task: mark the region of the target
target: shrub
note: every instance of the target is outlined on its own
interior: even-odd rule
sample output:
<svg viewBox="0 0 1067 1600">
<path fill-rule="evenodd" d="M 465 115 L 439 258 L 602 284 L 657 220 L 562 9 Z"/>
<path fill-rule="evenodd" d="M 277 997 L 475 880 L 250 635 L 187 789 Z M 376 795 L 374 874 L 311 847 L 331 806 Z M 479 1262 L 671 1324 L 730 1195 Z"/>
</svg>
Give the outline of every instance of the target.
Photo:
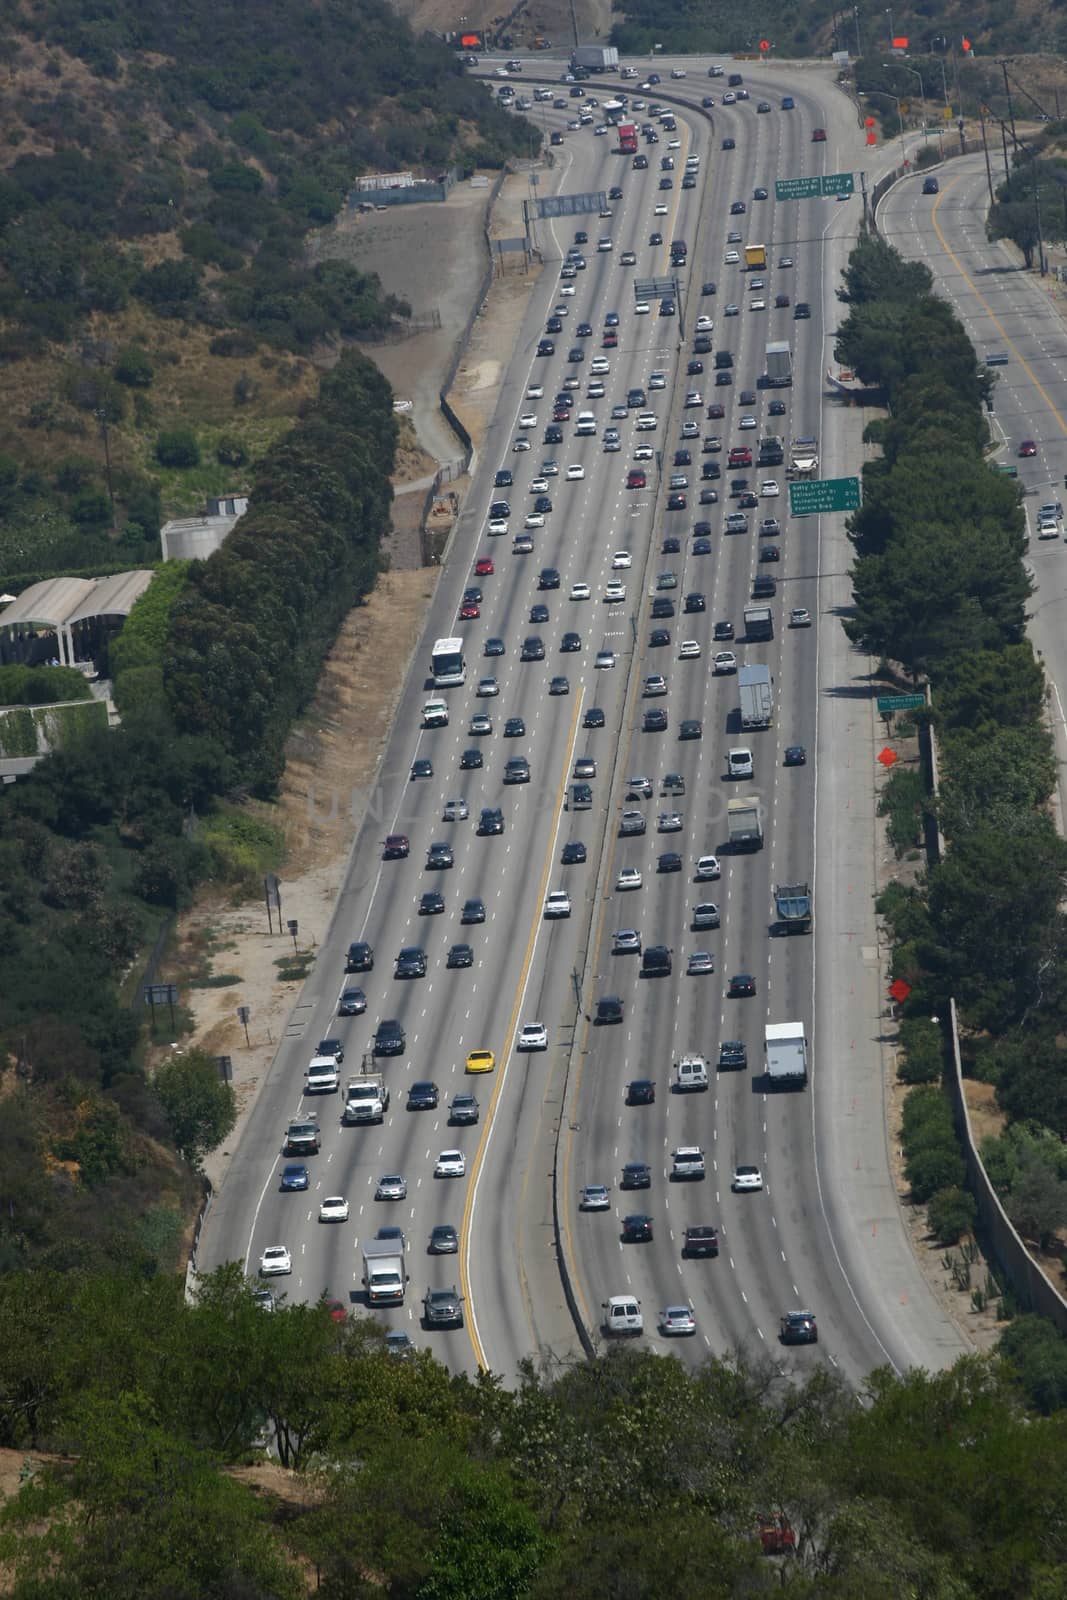
<svg viewBox="0 0 1067 1600">
<path fill-rule="evenodd" d="M 912 1085 L 936 1083 L 940 1077 L 942 1068 L 942 1038 L 939 1026 L 927 1018 L 909 1018 L 902 1022 L 899 1033 L 900 1052 L 897 1065 L 897 1074 L 900 1081 Z"/>
<path fill-rule="evenodd" d="M 923 1205 L 941 1189 L 962 1187 L 965 1179 L 965 1165 L 951 1130 L 946 1140 L 924 1146 L 908 1157 L 905 1169 L 913 1201 Z"/>
<path fill-rule="evenodd" d="M 939 1190 L 932 1195 L 928 1204 L 927 1213 L 930 1230 L 941 1244 L 955 1244 L 964 1236 L 973 1232 L 976 1207 L 973 1196 L 963 1188 L 953 1187 Z"/>
<path fill-rule="evenodd" d="M 137 388 L 149 388 L 154 380 L 154 370 L 146 352 L 138 348 L 129 348 L 121 353 L 113 369 L 114 378 L 128 387 Z"/>
<path fill-rule="evenodd" d="M 186 468 L 199 465 L 201 459 L 199 446 L 194 432 L 188 428 L 180 428 L 165 431 L 158 436 L 155 451 L 157 461 L 162 465 L 168 467 Z"/>
<path fill-rule="evenodd" d="M 221 465 L 239 467 L 246 465 L 248 460 L 248 452 L 242 441 L 236 435 L 223 435 L 218 440 L 215 449 L 216 459 Z"/>
</svg>

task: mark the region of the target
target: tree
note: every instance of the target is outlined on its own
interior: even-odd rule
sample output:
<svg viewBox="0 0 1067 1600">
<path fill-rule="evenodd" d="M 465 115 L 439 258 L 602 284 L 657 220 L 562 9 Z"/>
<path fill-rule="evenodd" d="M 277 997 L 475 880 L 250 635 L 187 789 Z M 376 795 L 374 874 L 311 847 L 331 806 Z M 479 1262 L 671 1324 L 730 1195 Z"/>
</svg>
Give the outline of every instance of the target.
<svg viewBox="0 0 1067 1600">
<path fill-rule="evenodd" d="M 1006 1208 L 1011 1219 L 1024 1237 L 1036 1240 L 1043 1249 L 1047 1249 L 1062 1226 L 1067 1223 L 1067 1183 L 1058 1178 L 1041 1160 L 1030 1158 L 1023 1163 L 1007 1201 Z"/>
<path fill-rule="evenodd" d="M 201 1051 L 190 1050 L 173 1056 L 157 1072 L 154 1079 L 155 1090 L 166 1111 L 176 1146 L 191 1166 L 198 1169 L 204 1154 L 217 1147 L 232 1129 L 236 1121 L 236 1102 L 232 1087 L 220 1079 L 216 1060 Z"/>
<path fill-rule="evenodd" d="M 162 466 L 182 468 L 197 466 L 200 462 L 200 451 L 194 430 L 183 427 L 165 431 L 158 436 L 155 448 L 156 459 Z"/>
<path fill-rule="evenodd" d="M 965 1189 L 954 1187 L 939 1190 L 930 1197 L 927 1208 L 927 1214 L 930 1230 L 941 1244 L 953 1244 L 973 1232 L 976 1210 L 974 1197 Z"/>
<path fill-rule="evenodd" d="M 130 347 L 120 353 L 113 370 L 115 379 L 128 387 L 149 388 L 154 380 L 154 370 L 147 352 L 137 347 Z"/>
</svg>

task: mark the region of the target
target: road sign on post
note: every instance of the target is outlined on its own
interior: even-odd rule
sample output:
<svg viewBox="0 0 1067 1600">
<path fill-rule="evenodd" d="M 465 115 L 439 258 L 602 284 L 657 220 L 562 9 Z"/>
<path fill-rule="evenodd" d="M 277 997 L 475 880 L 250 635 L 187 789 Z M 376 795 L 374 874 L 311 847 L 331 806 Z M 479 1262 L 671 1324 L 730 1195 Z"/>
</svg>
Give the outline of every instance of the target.
<svg viewBox="0 0 1067 1600">
<path fill-rule="evenodd" d="M 775 180 L 775 196 L 778 201 L 798 200 L 819 197 L 822 192 L 822 181 L 819 176 Z"/>
<path fill-rule="evenodd" d="M 882 715 L 890 715 L 896 712 L 921 709 L 926 705 L 925 695 L 921 693 L 903 694 L 878 697 L 877 702 L 878 713 Z"/>
<path fill-rule="evenodd" d="M 835 196 L 839 194 L 851 194 L 855 192 L 854 174 L 850 172 L 824 175 L 821 180 L 821 192 L 823 196 Z"/>
<path fill-rule="evenodd" d="M 860 505 L 860 486 L 858 476 L 834 479 L 797 480 L 789 483 L 791 515 L 798 516 L 857 510 Z"/>
</svg>

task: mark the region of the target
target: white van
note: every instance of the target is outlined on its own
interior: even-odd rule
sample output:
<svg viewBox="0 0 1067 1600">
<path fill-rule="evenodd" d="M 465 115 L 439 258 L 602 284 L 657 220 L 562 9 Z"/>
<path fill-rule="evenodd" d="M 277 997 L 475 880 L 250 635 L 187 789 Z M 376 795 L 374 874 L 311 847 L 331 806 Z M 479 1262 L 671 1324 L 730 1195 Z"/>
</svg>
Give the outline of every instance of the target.
<svg viewBox="0 0 1067 1600">
<path fill-rule="evenodd" d="M 737 748 L 727 751 L 727 772 L 729 777 L 733 779 L 751 778 L 754 774 L 752 751 L 747 748 Z"/>
<path fill-rule="evenodd" d="M 596 436 L 597 422 L 595 414 L 590 411 L 579 411 L 575 431 L 578 436 Z"/>
<path fill-rule="evenodd" d="M 709 1088 L 709 1073 L 706 1059 L 698 1055 L 685 1055 L 676 1062 L 674 1086 L 677 1091 L 703 1091 Z"/>
<path fill-rule="evenodd" d="M 449 722 L 449 715 L 447 702 L 442 699 L 431 699 L 424 703 L 422 714 L 422 727 L 427 728 L 446 727 Z"/>
<path fill-rule="evenodd" d="M 618 1336 L 627 1335 L 641 1335 L 643 1331 L 643 1318 L 640 1301 L 630 1294 L 612 1295 L 603 1305 L 604 1316 L 604 1331 L 606 1335 Z"/>
</svg>

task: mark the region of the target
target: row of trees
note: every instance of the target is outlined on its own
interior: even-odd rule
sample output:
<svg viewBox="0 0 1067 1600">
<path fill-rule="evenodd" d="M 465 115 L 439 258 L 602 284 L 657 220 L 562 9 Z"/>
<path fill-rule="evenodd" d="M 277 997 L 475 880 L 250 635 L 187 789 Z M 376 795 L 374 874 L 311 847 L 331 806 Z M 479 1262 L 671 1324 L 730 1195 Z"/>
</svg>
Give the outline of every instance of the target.
<svg viewBox="0 0 1067 1600">
<path fill-rule="evenodd" d="M 864 507 L 852 518 L 855 610 L 845 629 L 856 642 L 930 682 L 941 774 L 935 809 L 948 849 L 916 889 L 891 886 L 879 904 L 895 934 L 894 974 L 911 984 L 902 1039 L 902 1074 L 909 1083 L 936 1083 L 941 1064 L 922 1019 L 946 1014 L 950 996 L 959 1002 L 968 1070 L 996 1084 L 1001 1107 L 1013 1118 L 1005 1150 L 989 1140 L 983 1152 L 1013 1218 L 1028 1236 L 1046 1242 L 1067 1216 L 1061 1141 L 1067 1134 L 1067 925 L 1062 909 L 1067 882 L 1067 848 L 1047 810 L 1057 771 L 1045 713 L 1045 677 L 1025 635 L 1025 527 L 1016 484 L 987 465 L 984 407 L 989 381 L 952 310 L 932 293 L 929 272 L 869 236 L 853 252 L 841 295 L 850 309 L 838 336 L 838 355 L 886 390 L 890 417 L 878 430 L 882 458 L 864 469 Z M 920 1149 L 908 1159 L 914 1194 L 957 1232 L 968 1220 L 956 1194 L 963 1176 L 947 1116 L 930 1121 L 927 1098 L 914 1115 Z M 891 785 L 886 804 L 900 850 L 915 841 L 917 798 L 899 781 Z"/>
<path fill-rule="evenodd" d="M 997 1358 L 963 1358 L 950 1373 L 873 1374 L 861 1402 L 824 1366 L 798 1379 L 767 1358 L 708 1360 L 695 1367 L 633 1349 L 540 1374 L 526 1367 L 508 1391 L 493 1379 L 450 1375 L 427 1351 L 406 1362 L 389 1358 L 374 1324 L 304 1303 L 263 1316 L 236 1265 L 205 1279 L 193 1307 L 173 1281 L 42 1273 L 0 1280 L 0 1444 L 63 1452 L 0 1512 L 0 1556 L 13 1600 L 103 1594 L 110 1600 L 205 1600 L 317 1592 L 334 1600 L 385 1595 L 412 1600 L 549 1600 L 565 1592 L 578 1600 L 787 1593 L 863 1600 L 998 1600 L 1006 1594 L 1059 1595 L 1067 1549 L 1067 1426 L 1022 1412 L 1014 1366 Z M 264 1437 L 297 1472 L 282 1502 L 259 1497 L 229 1468 L 248 1459 Z M 784 1514 L 799 1540 L 795 1557 L 770 1560 L 761 1553 L 756 1520 Z M 1020 1369 L 1040 1353 L 1040 1328 L 1021 1322 L 1012 1333 Z"/>
</svg>

